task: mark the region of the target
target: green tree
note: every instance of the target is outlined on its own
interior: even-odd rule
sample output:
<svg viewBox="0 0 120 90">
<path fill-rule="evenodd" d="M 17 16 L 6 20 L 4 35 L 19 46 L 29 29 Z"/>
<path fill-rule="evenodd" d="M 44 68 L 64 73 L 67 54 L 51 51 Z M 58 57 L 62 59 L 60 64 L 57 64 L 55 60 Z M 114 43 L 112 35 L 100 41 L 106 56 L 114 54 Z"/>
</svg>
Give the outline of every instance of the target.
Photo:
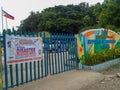
<svg viewBox="0 0 120 90">
<path fill-rule="evenodd" d="M 101 26 L 106 27 L 106 28 L 110 26 L 120 27 L 120 12 L 119 14 L 120 8 L 120 0 L 105 0 L 103 6 L 103 10 L 100 15 L 99 18 Z"/>
<path fill-rule="evenodd" d="M 21 24 L 18 30 L 21 31 L 35 31 L 33 32 L 39 31 L 38 24 L 40 21 L 40 13 L 38 12 L 34 13 L 36 12 L 31 12 L 29 17 L 28 15 L 28 18 L 22 21 L 21 20 Z"/>
</svg>

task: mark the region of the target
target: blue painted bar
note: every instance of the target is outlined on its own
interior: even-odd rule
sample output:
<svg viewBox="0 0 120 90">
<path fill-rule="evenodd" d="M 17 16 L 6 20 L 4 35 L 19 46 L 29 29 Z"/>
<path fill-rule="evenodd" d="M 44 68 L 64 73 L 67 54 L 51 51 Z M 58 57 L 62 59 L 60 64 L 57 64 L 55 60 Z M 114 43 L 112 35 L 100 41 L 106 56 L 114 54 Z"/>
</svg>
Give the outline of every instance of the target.
<svg viewBox="0 0 120 90">
<path fill-rule="evenodd" d="M 68 54 L 69 58 L 68 60 L 69 64 L 69 70 L 73 69 L 72 68 L 72 60 L 71 62 L 72 56 L 72 52 L 71 54 L 72 50 L 72 35 L 70 33 L 69 36 L 70 47 L 71 51 L 70 49 L 70 54 Z"/>
<path fill-rule="evenodd" d="M 30 62 L 30 81 L 32 81 L 32 62 Z"/>
<path fill-rule="evenodd" d="M 47 71 L 47 76 L 48 74 L 49 70 L 51 75 L 51 64 L 50 51 L 50 37 L 48 38 L 47 47 L 48 47 L 47 54 L 48 54 L 47 57 L 47 66 L 48 64 Z M 48 61 L 49 61 L 49 62 L 48 63 Z"/>
<path fill-rule="evenodd" d="M 75 39 L 72 37 L 74 37 L 72 33 L 71 37 L 72 35 L 71 39 L 72 41 L 71 45 L 72 43 L 72 56 L 70 57 L 72 57 L 71 61 L 71 65 L 72 65 L 71 69 L 75 69 L 75 64 L 76 60 L 75 57 L 76 59 L 75 54 L 76 53 L 75 46 L 76 48 Z"/>
<path fill-rule="evenodd" d="M 36 80 L 36 61 L 34 61 L 34 80 Z M 33 31 L 32 36 L 35 37 L 35 33 Z"/>
<path fill-rule="evenodd" d="M 26 81 L 24 82 L 28 83 L 28 64 L 29 63 L 25 62 L 25 66 L 26 76 Z M 28 32 L 24 32 L 24 37 L 26 37 L 27 33 Z"/>
<path fill-rule="evenodd" d="M 78 57 L 78 53 L 77 49 L 78 51 L 77 44 L 77 37 L 76 39 L 74 35 L 75 40 L 75 44 L 76 48 L 75 50 L 76 54 L 75 52 L 76 57 L 75 55 L 76 59 L 76 69 L 78 69 L 78 62 L 79 64 Z"/>
<path fill-rule="evenodd" d="M 34 80 L 36 80 L 36 61 L 34 61 Z"/>
<path fill-rule="evenodd" d="M 60 69 L 61 67 L 61 72 L 63 72 L 63 61 L 62 54 L 62 50 L 61 50 L 63 47 L 63 52 L 64 52 L 64 48 L 63 44 L 65 43 L 61 43 L 65 41 L 62 41 L 62 34 L 60 34 L 60 61 L 61 65 Z M 61 49 L 61 44 L 63 46 Z"/>
<path fill-rule="evenodd" d="M 46 59 L 47 51 L 45 51 L 44 54 L 44 62 L 43 60 L 44 66 L 44 77 L 47 73 L 47 68 Z M 43 37 L 44 39 L 44 47 L 47 47 L 46 46 L 46 42 L 47 44 L 46 39 L 45 32 Z M 47 48 L 45 48 L 45 49 L 46 49 Z"/>
<path fill-rule="evenodd" d="M 56 58 L 57 60 L 56 51 L 54 49 L 54 53 L 55 65 L 55 74 L 57 74 L 58 67 L 57 66 L 57 62 Z M 53 40 L 54 42 L 56 38 L 56 34 L 54 32 L 53 36 Z M 56 45 L 55 47 L 56 43 L 53 44 L 55 49 L 56 49 Z"/>
<path fill-rule="evenodd" d="M 41 67 L 41 61 L 39 61 L 39 76 L 38 74 L 39 78 L 42 76 L 42 72 L 41 74 L 42 70 L 41 72 L 42 65 Z M 42 33 L 40 31 L 40 36 L 43 40 L 42 36 Z M 43 49 L 44 50 L 44 46 Z M 44 55 L 44 51 L 43 52 Z M 44 42 L 43 43 L 44 45 Z M 43 59 L 42 60 L 43 62 Z"/>
<path fill-rule="evenodd" d="M 6 32 L 7 31 L 3 30 L 3 34 L 4 44 L 4 61 L 5 73 L 5 89 L 7 90 L 8 88 L 8 71 L 7 67 L 6 54 Z"/>
<path fill-rule="evenodd" d="M 29 71 L 30 76 L 30 80 L 27 81 L 32 81 L 32 62 L 29 62 L 30 70 L 29 69 L 30 73 Z M 28 33 L 28 37 L 30 37 L 31 33 L 29 31 Z"/>
<path fill-rule="evenodd" d="M 12 65 L 10 65 L 10 77 L 11 83 L 11 87 L 15 86 L 14 85 L 13 72 Z"/>
<path fill-rule="evenodd" d="M 46 71 L 45 76 L 49 75 L 48 74 L 48 67 L 49 69 L 48 65 L 49 66 L 48 62 L 49 58 L 49 54 L 48 56 L 49 52 L 47 49 L 46 54 L 45 64 L 46 62 L 45 66 L 46 64 Z M 47 46 L 49 45 L 49 41 L 46 37 L 46 34 L 44 35 L 46 39 L 46 45 L 47 43 L 46 47 Z M 49 48 L 48 46 L 47 48 Z"/>
<path fill-rule="evenodd" d="M 24 81 L 24 77 L 23 73 L 24 75 L 23 70 L 23 63 L 20 64 L 21 70 L 21 83 L 22 85 Z"/>
<path fill-rule="evenodd" d="M 76 45 L 74 36 L 73 33 L 71 39 L 72 37 L 72 45 L 73 49 L 72 54 L 72 58 L 71 62 L 72 66 L 71 68 L 73 69 L 77 68 L 75 66 L 76 61 L 76 57 L 75 56 L 76 52 L 75 48 L 77 48 Z"/>
<path fill-rule="evenodd" d="M 68 34 L 66 34 L 65 37 L 65 39 L 67 43 L 69 48 L 70 48 L 69 41 L 68 37 L 69 39 Z M 69 51 L 68 49 L 68 54 L 66 51 L 65 55 L 66 53 L 65 57 L 66 55 L 66 64 L 67 64 L 69 63 L 67 62 L 69 58 L 68 55 Z M 66 66 L 65 71 L 68 71 L 69 70 L 69 66 L 67 65 Z M 66 43 L 65 46 L 66 48 Z"/>
<path fill-rule="evenodd" d="M 18 68 L 18 64 L 15 65 L 16 69 L 16 86 L 20 85 L 19 84 L 19 77 Z M 15 30 L 13 33 L 14 33 L 14 36 L 18 35 L 17 34 Z"/>
<path fill-rule="evenodd" d="M 38 72 L 37 70 L 38 74 L 38 79 L 40 79 L 40 63 L 39 65 L 40 61 L 37 61 L 38 66 L 37 64 L 38 68 Z M 36 34 L 38 38 L 38 33 L 36 33 Z"/>
<path fill-rule="evenodd" d="M 67 37 L 69 44 L 70 49 L 68 53 L 67 65 L 68 63 L 67 67 L 68 65 L 68 70 L 72 69 L 71 68 L 71 63 L 70 62 L 71 56 L 70 51 L 71 53 L 71 41 L 72 43 L 71 39 L 71 35 L 69 33 L 68 35 L 68 39 Z"/>
<path fill-rule="evenodd" d="M 21 76 L 21 83 L 22 85 L 24 81 L 24 77 L 23 68 L 23 63 L 20 64 Z M 22 31 L 18 34 L 21 36 L 22 36 Z"/>
<path fill-rule="evenodd" d="M 44 66 L 43 63 L 43 59 L 40 64 L 41 64 L 41 75 L 42 79 L 44 77 L 43 74 L 43 70 Z M 44 69 L 44 71 L 45 71 L 45 70 Z"/>
<path fill-rule="evenodd" d="M 25 65 L 26 73 L 26 83 L 28 83 L 28 63 L 26 61 Z"/>
<path fill-rule="evenodd" d="M 57 63 L 58 67 L 57 73 L 60 73 L 60 65 L 59 54 L 59 50 L 60 52 L 59 48 L 60 49 L 58 45 L 60 43 L 59 40 L 60 42 L 59 38 L 59 34 L 56 34 L 56 42 L 54 43 L 57 43 L 57 50 L 56 50 L 58 53 L 57 52 L 58 56 L 57 54 L 58 58 L 58 59 Z"/>
<path fill-rule="evenodd" d="M 43 66 L 43 60 L 45 59 L 41 60 L 40 67 L 41 65 L 41 76 L 43 79 L 43 70 L 44 66 L 43 68 L 44 64 Z M 43 43 L 46 44 L 44 43 L 45 41 L 44 34 L 39 33 L 41 34 L 39 35 L 41 35 L 43 39 Z M 45 54 L 45 53 L 44 51 L 44 56 Z M 45 57 L 46 56 L 42 57 L 45 58 Z M 45 50 L 45 46 L 44 49 Z M 44 71 L 45 71 L 45 70 L 44 69 Z"/>
<path fill-rule="evenodd" d="M 38 63 L 38 79 L 40 79 L 40 63 L 39 65 L 40 61 L 38 61 L 37 65 Z"/>
<path fill-rule="evenodd" d="M 63 63 L 64 69 L 63 67 L 63 72 L 65 72 L 65 66 L 66 68 L 65 63 L 66 65 L 65 58 L 65 53 L 67 52 L 63 52 Z M 67 42 L 66 41 L 65 36 L 63 33 L 62 36 L 63 41 Z M 66 44 L 65 42 L 63 45 L 63 47 L 66 47 L 65 43 Z"/>
<path fill-rule="evenodd" d="M 53 53 L 51 53 L 52 55 L 52 65 L 51 63 L 52 67 L 51 66 L 52 70 L 51 68 L 51 73 L 53 76 L 55 71 L 54 70 L 54 62 Z M 50 44 L 52 48 L 52 42 L 51 44 L 52 38 L 52 33 L 50 33 L 50 41 L 49 45 L 50 43 L 49 47 L 50 49 Z"/>
<path fill-rule="evenodd" d="M 10 64 L 10 77 L 11 83 L 10 87 L 13 87 L 14 85 L 13 72 L 13 71 L 12 67 L 13 69 L 12 64 Z M 11 31 L 10 32 L 9 30 L 8 35 L 11 35 Z"/>
</svg>

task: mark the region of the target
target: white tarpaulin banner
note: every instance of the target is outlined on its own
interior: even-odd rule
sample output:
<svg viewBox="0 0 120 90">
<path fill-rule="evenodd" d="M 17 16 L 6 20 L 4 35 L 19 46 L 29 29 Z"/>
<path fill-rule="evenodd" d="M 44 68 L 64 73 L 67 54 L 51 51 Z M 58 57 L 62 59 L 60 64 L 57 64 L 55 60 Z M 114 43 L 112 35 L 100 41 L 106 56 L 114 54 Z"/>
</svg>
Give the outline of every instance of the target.
<svg viewBox="0 0 120 90">
<path fill-rule="evenodd" d="M 26 37 L 10 36 L 6 36 L 6 56 L 7 64 L 20 63 L 34 61 L 42 60 L 42 54 L 43 56 L 42 51 L 42 39 L 39 37 Z"/>
</svg>

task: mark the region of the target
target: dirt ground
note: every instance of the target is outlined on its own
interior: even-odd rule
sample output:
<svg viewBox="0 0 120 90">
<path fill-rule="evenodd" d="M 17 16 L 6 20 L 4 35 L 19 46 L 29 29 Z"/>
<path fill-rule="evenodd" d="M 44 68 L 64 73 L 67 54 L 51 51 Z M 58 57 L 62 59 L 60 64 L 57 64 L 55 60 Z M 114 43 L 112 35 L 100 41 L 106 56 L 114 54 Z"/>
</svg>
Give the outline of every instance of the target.
<svg viewBox="0 0 120 90">
<path fill-rule="evenodd" d="M 109 68 L 105 70 L 99 72 L 101 73 L 106 76 L 105 77 L 102 81 L 101 81 L 92 85 L 90 85 L 81 89 L 78 90 L 120 90 L 120 76 L 117 75 L 120 74 L 120 63 L 116 65 Z"/>
<path fill-rule="evenodd" d="M 82 70 L 76 70 L 70 71 L 56 75 L 52 76 L 48 76 L 45 78 L 31 82 L 31 83 L 24 84 L 14 88 L 8 89 L 11 90 L 120 90 L 120 76 L 116 74 L 120 74 L 120 63 L 117 65 L 113 66 L 108 69 L 98 72 L 89 71 L 85 70 L 86 71 Z"/>
<path fill-rule="evenodd" d="M 26 84 L 20 85 L 20 86 L 9 89 L 10 90 L 80 90 L 78 89 L 83 90 L 80 88 L 84 87 L 89 86 L 87 85 L 93 84 L 104 79 L 104 76 L 102 74 L 95 72 L 90 71 L 76 70 L 72 70 L 74 71 L 70 71 L 59 74 L 58 75 L 48 76 L 42 79 L 31 82 Z"/>
</svg>

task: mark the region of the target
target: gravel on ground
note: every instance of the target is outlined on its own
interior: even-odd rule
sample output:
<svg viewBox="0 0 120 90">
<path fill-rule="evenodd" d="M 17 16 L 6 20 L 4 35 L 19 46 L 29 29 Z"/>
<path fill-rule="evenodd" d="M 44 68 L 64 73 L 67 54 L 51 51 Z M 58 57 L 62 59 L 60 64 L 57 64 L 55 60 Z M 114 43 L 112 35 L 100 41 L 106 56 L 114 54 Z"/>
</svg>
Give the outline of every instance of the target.
<svg viewBox="0 0 120 90">
<path fill-rule="evenodd" d="M 105 70 L 99 72 L 101 73 L 106 77 L 101 81 L 91 85 L 83 88 L 79 90 L 120 90 L 120 63 L 118 64 L 113 66 Z"/>
</svg>

